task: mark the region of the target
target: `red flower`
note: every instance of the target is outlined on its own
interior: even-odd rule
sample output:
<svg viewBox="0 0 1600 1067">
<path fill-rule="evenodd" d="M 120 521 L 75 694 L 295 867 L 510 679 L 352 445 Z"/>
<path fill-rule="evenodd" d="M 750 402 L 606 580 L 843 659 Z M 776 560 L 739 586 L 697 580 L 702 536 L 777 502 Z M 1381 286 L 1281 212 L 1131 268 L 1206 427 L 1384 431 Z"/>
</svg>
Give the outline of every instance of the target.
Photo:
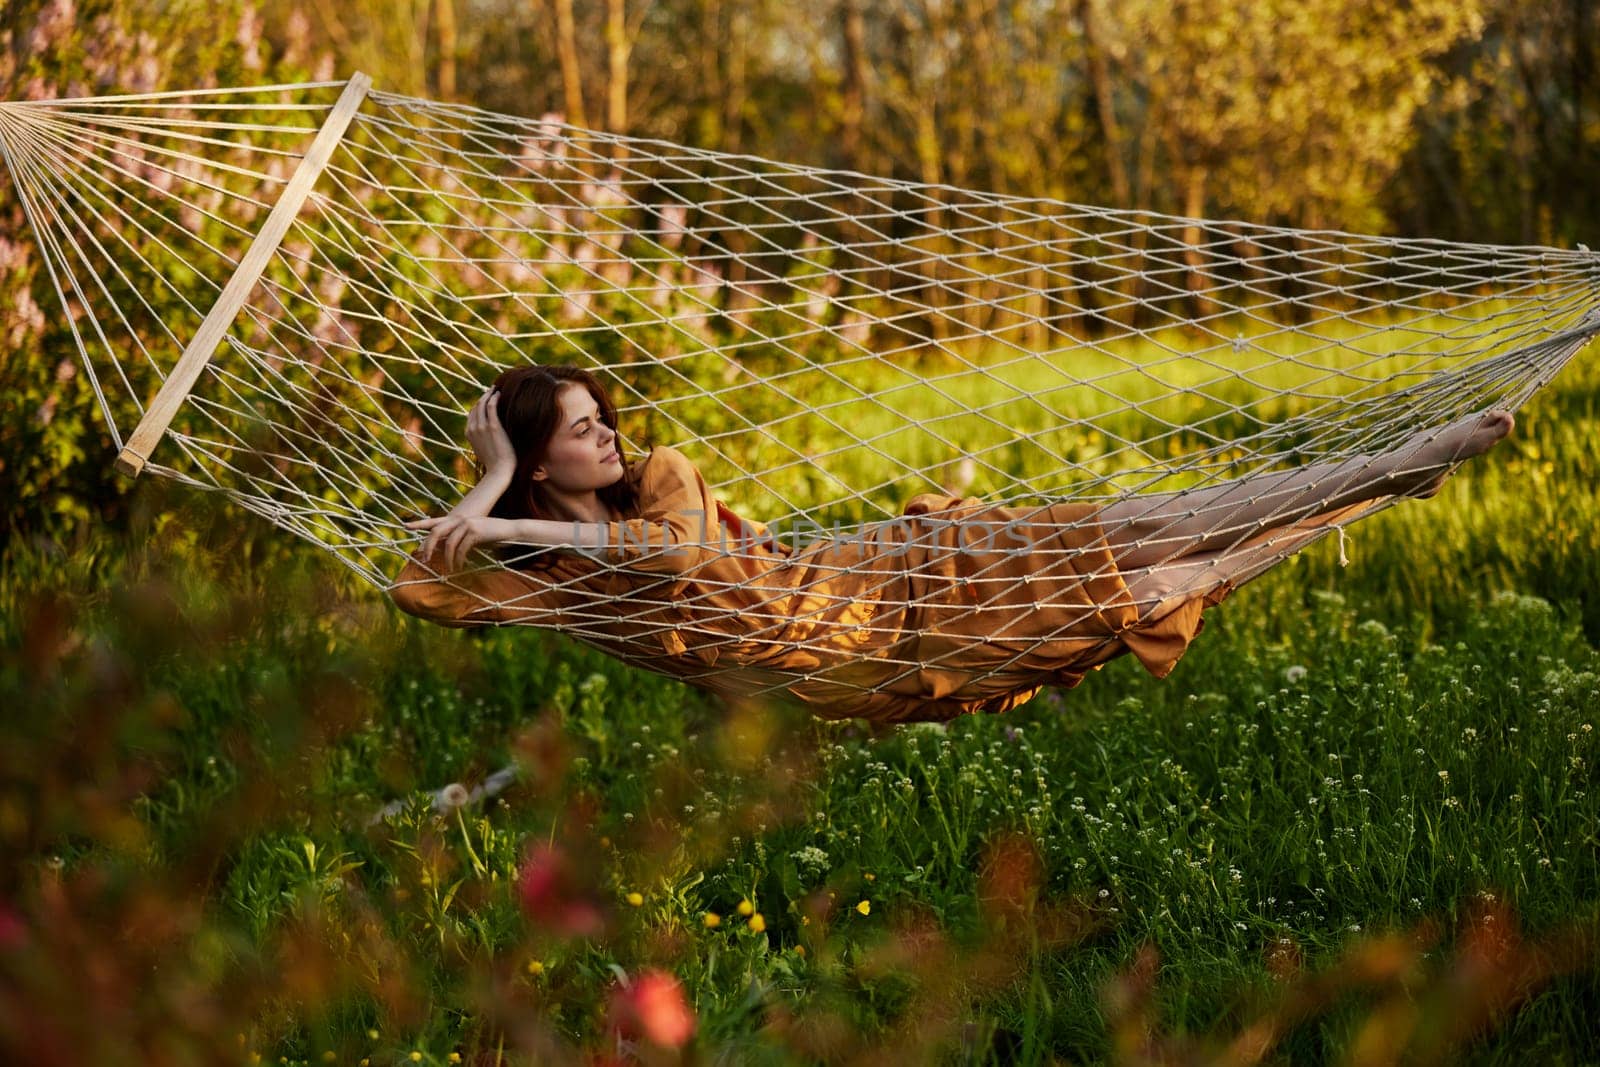
<svg viewBox="0 0 1600 1067">
<path fill-rule="evenodd" d="M 530 920 L 565 936 L 586 937 L 599 934 L 604 926 L 604 916 L 596 893 L 583 883 L 571 860 L 565 852 L 546 844 L 537 844 L 529 849 L 520 873 L 518 887 L 522 909 Z"/>
<path fill-rule="evenodd" d="M 615 1025 L 628 1037 L 641 1037 L 658 1046 L 677 1049 L 689 1041 L 695 1030 L 696 1018 L 683 993 L 680 983 L 671 975 L 658 970 L 647 970 L 636 977 L 629 985 L 614 992 L 612 1002 L 612 1014 Z"/>
<path fill-rule="evenodd" d="M 19 948 L 27 941 L 27 926 L 19 914 L 8 905 L 0 902 L 0 950 Z"/>
</svg>

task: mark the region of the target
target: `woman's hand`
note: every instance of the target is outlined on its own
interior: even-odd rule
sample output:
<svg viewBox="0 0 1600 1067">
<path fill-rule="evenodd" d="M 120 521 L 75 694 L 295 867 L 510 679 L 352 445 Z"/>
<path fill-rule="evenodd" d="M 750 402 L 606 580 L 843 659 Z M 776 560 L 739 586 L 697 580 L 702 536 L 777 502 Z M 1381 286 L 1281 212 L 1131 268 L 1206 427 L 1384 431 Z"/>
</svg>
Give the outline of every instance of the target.
<svg viewBox="0 0 1600 1067">
<path fill-rule="evenodd" d="M 478 460 L 484 467 L 486 476 L 510 477 L 516 469 L 516 454 L 509 436 L 498 418 L 498 389 L 491 389 L 476 401 L 468 415 L 467 435 Z"/>
<path fill-rule="evenodd" d="M 431 531 L 417 555 L 422 562 L 430 564 L 435 551 L 441 552 L 446 571 L 454 571 L 460 568 L 473 548 L 507 540 L 514 535 L 511 520 L 480 516 L 449 515 L 409 521 L 403 525 L 411 529 L 421 529 Z"/>
</svg>

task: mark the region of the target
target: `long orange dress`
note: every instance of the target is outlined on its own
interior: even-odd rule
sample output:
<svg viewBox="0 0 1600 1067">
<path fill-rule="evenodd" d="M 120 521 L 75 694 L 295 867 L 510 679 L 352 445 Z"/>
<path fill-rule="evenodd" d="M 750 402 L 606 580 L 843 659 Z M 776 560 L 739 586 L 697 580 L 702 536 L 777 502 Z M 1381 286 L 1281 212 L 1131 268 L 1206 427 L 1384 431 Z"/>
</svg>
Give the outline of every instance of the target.
<svg viewBox="0 0 1600 1067">
<path fill-rule="evenodd" d="M 607 549 L 586 552 L 565 548 L 539 552 L 549 569 L 532 572 L 497 566 L 440 576 L 412 557 L 389 592 L 398 606 L 411 614 L 450 626 L 525 624 L 550 626 L 640 665 L 733 697 L 789 694 L 821 717 L 896 722 L 943 720 L 974 712 L 1003 712 L 1026 702 L 1047 684 L 1076 687 L 1088 671 L 1130 651 L 1156 677 L 1165 677 L 1204 625 L 1202 611 L 1233 591 L 1227 583 L 1153 620 L 1142 620 L 1096 522 L 1094 505 L 1066 502 L 1025 510 L 935 493 L 914 496 L 899 519 L 867 525 L 861 537 L 821 539 L 794 549 L 775 540 L 764 525 L 743 520 L 715 498 L 696 467 L 674 447 L 658 446 L 627 472 L 639 490 L 639 516 L 611 522 Z M 974 519 L 983 523 L 984 538 L 969 537 Z"/>
</svg>

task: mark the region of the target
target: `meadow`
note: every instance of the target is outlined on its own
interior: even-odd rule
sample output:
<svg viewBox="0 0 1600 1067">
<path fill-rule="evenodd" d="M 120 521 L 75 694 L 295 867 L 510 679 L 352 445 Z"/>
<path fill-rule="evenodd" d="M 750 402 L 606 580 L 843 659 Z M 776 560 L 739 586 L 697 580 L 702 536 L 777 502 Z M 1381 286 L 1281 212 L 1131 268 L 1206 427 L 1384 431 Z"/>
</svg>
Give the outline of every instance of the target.
<svg viewBox="0 0 1600 1067">
<path fill-rule="evenodd" d="M 1122 657 L 1071 691 L 1048 691 L 1012 714 L 883 732 L 815 721 L 784 707 L 730 706 L 546 632 L 441 630 L 405 617 L 327 558 L 242 512 L 152 479 L 137 486 L 131 534 L 9 546 L 0 587 L 0 704 L 8 710 L 0 789 L 0 1032 L 33 1063 L 397 1063 L 694 1062 L 1211 1063 L 1600 1063 L 1600 805 L 1593 774 L 1600 703 L 1600 368 L 1593 345 L 1523 410 L 1512 437 L 1459 472 L 1433 500 L 1407 502 L 1353 528 L 1346 567 L 1325 540 L 1210 611 L 1205 632 L 1164 682 Z M 475 781 L 514 761 L 522 777 L 488 804 L 431 812 L 424 790 Z M 368 820 L 395 797 L 409 805 L 385 823 Z"/>
</svg>

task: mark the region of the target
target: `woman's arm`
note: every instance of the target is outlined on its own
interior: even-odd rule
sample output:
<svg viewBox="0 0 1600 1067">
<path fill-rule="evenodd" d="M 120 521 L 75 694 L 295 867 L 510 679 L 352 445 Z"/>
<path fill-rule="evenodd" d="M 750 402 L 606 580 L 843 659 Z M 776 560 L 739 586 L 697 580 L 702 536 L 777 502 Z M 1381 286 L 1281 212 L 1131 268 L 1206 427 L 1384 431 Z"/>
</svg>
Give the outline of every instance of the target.
<svg viewBox="0 0 1600 1067">
<path fill-rule="evenodd" d="M 487 544 L 512 543 L 570 550 L 647 573 L 678 574 L 690 570 L 722 533 L 714 512 L 707 514 L 709 492 L 697 470 L 676 450 L 663 446 L 656 448 L 647 482 L 648 504 L 644 517 L 606 523 L 539 519 L 505 519 L 467 513 L 496 490 L 505 491 L 491 473 L 483 497 L 476 498 L 477 488 L 449 515 L 406 522 L 407 528 L 427 530 L 429 535 L 416 557 L 427 563 L 441 551 L 446 569 L 459 570 L 471 549 Z"/>
<path fill-rule="evenodd" d="M 468 415 L 467 436 L 484 471 L 478 482 L 447 515 L 404 523 L 408 528 L 428 530 L 429 535 L 416 558 L 428 563 L 436 547 L 443 545 L 447 561 L 458 556 L 463 560 L 474 544 L 486 543 L 491 539 L 484 536 L 489 526 L 498 526 L 501 521 L 488 518 L 495 504 L 511 485 L 516 467 L 516 455 L 508 435 L 499 421 L 495 399 L 498 390 L 492 388 L 476 401 Z"/>
<path fill-rule="evenodd" d="M 469 410 L 467 435 L 484 473 L 475 487 L 469 491 L 449 514 L 466 518 L 487 516 L 495 504 L 510 486 L 516 467 L 516 455 L 508 435 L 499 422 L 495 399 L 498 389 L 490 389 Z"/>
<path fill-rule="evenodd" d="M 655 521 L 638 519 L 615 523 L 603 523 L 533 519 L 506 519 L 462 514 L 459 507 L 448 516 L 411 521 L 406 526 L 431 531 L 417 558 L 429 563 L 436 550 L 442 551 L 446 570 L 459 570 L 471 549 L 484 545 L 506 543 L 574 550 L 601 560 L 627 564 L 638 570 L 676 573 L 700 556 L 698 548 L 708 537 L 703 520 L 698 530 L 694 528 L 696 512 L 680 512 Z"/>
</svg>

